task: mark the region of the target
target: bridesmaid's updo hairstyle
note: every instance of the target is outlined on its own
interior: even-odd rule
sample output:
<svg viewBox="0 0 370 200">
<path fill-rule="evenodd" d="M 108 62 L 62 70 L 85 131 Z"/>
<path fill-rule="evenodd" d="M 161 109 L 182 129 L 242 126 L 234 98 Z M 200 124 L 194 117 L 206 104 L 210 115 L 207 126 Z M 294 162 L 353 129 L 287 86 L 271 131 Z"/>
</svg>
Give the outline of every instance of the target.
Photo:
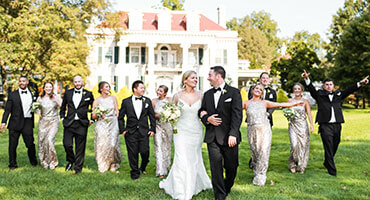
<svg viewBox="0 0 370 200">
<path fill-rule="evenodd" d="M 160 85 L 159 88 L 161 88 L 165 91 L 163 92 L 167 94 L 168 90 L 168 87 L 164 85 Z"/>
<path fill-rule="evenodd" d="M 299 86 L 301 89 L 303 93 L 305 91 L 304 86 L 300 83 L 298 82 L 294 84 L 293 87 L 294 89 L 295 86 Z"/>
<path fill-rule="evenodd" d="M 98 87 L 98 91 L 101 95 L 101 90 L 103 89 L 106 84 L 110 87 L 109 83 L 105 81 L 101 81 L 100 83 L 99 81 Z"/>
<path fill-rule="evenodd" d="M 48 81 L 46 81 L 43 86 L 43 90 L 41 96 L 42 97 L 44 97 L 46 95 L 45 88 L 46 85 L 49 84 L 51 85 L 54 90 L 54 86 L 52 82 Z M 53 91 L 52 90 L 50 97 L 50 98 L 54 95 Z"/>
<path fill-rule="evenodd" d="M 262 88 L 261 93 L 260 99 L 261 97 L 261 100 L 264 95 L 264 88 L 263 90 L 264 86 L 259 82 L 257 82 L 257 83 L 251 86 L 251 88 L 252 92 L 255 88 L 255 87 L 260 86 Z"/>
<path fill-rule="evenodd" d="M 193 74 L 198 74 L 196 72 L 192 70 L 189 70 L 185 72 L 182 77 L 181 88 L 185 88 L 185 80 L 186 80 Z"/>
</svg>

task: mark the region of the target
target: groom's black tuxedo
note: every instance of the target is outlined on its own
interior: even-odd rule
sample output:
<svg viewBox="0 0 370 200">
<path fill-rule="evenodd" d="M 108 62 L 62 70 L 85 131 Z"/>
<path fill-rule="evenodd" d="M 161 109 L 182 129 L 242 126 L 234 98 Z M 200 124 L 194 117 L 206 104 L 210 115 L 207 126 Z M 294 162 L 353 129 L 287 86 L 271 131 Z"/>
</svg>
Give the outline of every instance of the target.
<svg viewBox="0 0 370 200">
<path fill-rule="evenodd" d="M 94 100 L 93 94 L 91 92 L 84 89 L 82 91 L 80 102 L 78 106 L 74 106 L 73 97 L 75 94 L 75 89 L 70 89 L 65 92 L 63 99 L 62 105 L 60 109 L 60 116 L 63 121 L 64 131 L 63 142 L 66 153 L 66 160 L 70 163 L 75 164 L 74 169 L 77 173 L 81 172 L 83 165 L 85 152 L 87 132 L 89 124 L 88 114 L 86 113 L 91 112 L 91 108 Z M 75 154 L 73 151 L 73 138 L 75 138 Z M 67 115 L 65 114 L 67 109 Z M 75 117 L 77 113 L 77 118 Z"/>
<path fill-rule="evenodd" d="M 20 134 L 22 134 L 25 143 L 28 150 L 28 156 L 30 161 L 33 166 L 37 164 L 33 133 L 34 123 L 34 115 L 32 112 L 30 118 L 25 118 L 24 115 L 22 103 L 19 90 L 16 90 L 10 93 L 9 93 L 6 105 L 4 111 L 2 119 L 2 124 L 6 124 L 10 115 L 8 126 L 9 132 L 9 168 L 17 168 L 16 157 L 16 151 L 18 144 Z M 33 103 L 37 98 L 31 93 L 30 93 L 32 101 Z M 30 92 L 30 90 L 27 91 Z"/>
<path fill-rule="evenodd" d="M 342 110 L 342 100 L 344 99 L 359 88 L 356 83 L 352 85 L 344 91 L 337 90 L 331 93 L 325 90 L 321 89 L 317 91 L 311 82 L 307 87 L 312 97 L 316 100 L 318 107 L 316 118 L 316 122 L 319 123 L 319 132 L 321 135 L 325 152 L 325 160 L 324 165 L 328 171 L 330 175 L 336 175 L 337 172 L 334 161 L 334 157 L 340 142 L 341 132 L 341 123 L 344 123 L 344 120 Z M 333 107 L 335 119 L 334 121 L 330 121 L 332 118 L 332 109 Z"/>
<path fill-rule="evenodd" d="M 237 171 L 238 163 L 238 145 L 231 147 L 228 146 L 228 140 L 229 136 L 235 136 L 239 145 L 241 139 L 240 126 L 242 122 L 242 100 L 239 90 L 226 84 L 221 91 L 221 95 L 217 104 L 217 108 L 215 108 L 215 102 L 214 97 L 216 90 L 212 89 L 208 90 L 204 95 L 201 107 L 199 111 L 199 116 L 203 110 L 207 112 L 201 119 L 206 128 L 205 138 L 204 140 L 207 144 L 210 162 L 214 195 L 216 199 L 225 199 L 231 188 L 233 186 Z M 210 124 L 207 120 L 212 114 L 218 114 L 217 117 L 222 119 L 221 125 L 217 126 Z M 226 171 L 226 177 L 223 176 L 223 167 Z"/>
<path fill-rule="evenodd" d="M 149 131 L 155 132 L 156 123 L 154 110 L 150 99 L 146 97 L 142 97 L 142 99 L 132 100 L 136 98 L 131 96 L 123 100 L 120 108 L 118 120 L 120 133 L 127 131 L 125 135 L 125 140 L 128 153 L 128 157 L 131 170 L 131 178 L 135 180 L 139 178 L 140 172 L 144 172 L 149 161 Z M 139 118 L 136 114 L 134 105 L 132 101 L 140 101 L 142 107 Z M 142 160 L 140 170 L 138 166 L 138 156 L 140 152 Z M 126 118 L 126 124 L 125 121 L 125 116 Z"/>
</svg>

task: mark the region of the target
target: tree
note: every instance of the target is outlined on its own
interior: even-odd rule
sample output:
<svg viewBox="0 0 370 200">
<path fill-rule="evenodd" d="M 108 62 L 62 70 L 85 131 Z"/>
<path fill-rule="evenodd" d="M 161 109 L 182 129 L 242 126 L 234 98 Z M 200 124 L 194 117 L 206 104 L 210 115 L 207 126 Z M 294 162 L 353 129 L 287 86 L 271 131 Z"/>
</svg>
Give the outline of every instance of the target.
<svg viewBox="0 0 370 200">
<path fill-rule="evenodd" d="M 326 45 L 325 41 L 323 41 L 318 33 L 311 34 L 307 31 L 301 31 L 295 33 L 292 40 L 295 41 L 304 41 L 307 45 L 318 53 L 320 53 L 323 51 L 323 47 Z"/>
<path fill-rule="evenodd" d="M 248 16 L 241 19 L 234 18 L 227 23 L 228 29 L 234 30 L 238 32 L 239 37 L 241 37 L 241 41 L 238 44 L 238 57 L 241 59 L 248 59 L 251 63 L 250 65 L 252 69 L 261 68 L 266 68 L 270 65 L 275 53 L 275 47 L 271 46 L 268 38 L 266 34 L 260 28 L 266 26 L 261 20 L 257 20 L 257 17 L 254 19 Z M 269 33 L 268 28 L 265 28 L 264 31 Z"/>
<path fill-rule="evenodd" d="M 183 5 L 185 1 L 186 0 L 161 0 L 163 7 L 165 7 L 171 10 L 177 10 L 182 11 L 183 9 Z"/>
<path fill-rule="evenodd" d="M 350 22 L 346 25 L 339 39 L 340 41 L 338 48 L 334 57 L 335 64 L 330 73 L 330 75 L 341 88 L 345 88 L 364 77 L 370 74 L 370 11 L 366 10 L 359 16 L 355 18 Z M 361 90 L 355 93 L 356 100 L 356 108 L 359 104 L 358 99 L 361 98 L 363 99 L 363 108 L 365 108 L 365 98 L 369 98 L 370 91 L 369 87 L 363 87 Z"/>
<path fill-rule="evenodd" d="M 269 42 L 269 45 L 275 48 L 275 49 L 279 48 L 280 44 L 281 43 L 279 38 L 277 37 L 277 33 L 279 30 L 277 27 L 277 22 L 271 19 L 271 15 L 268 13 L 264 11 L 260 11 L 258 12 L 253 12 L 251 15 L 251 19 L 253 27 L 257 28 L 263 32 L 267 38 Z"/>
<path fill-rule="evenodd" d="M 274 61 L 271 66 L 271 70 L 270 73 L 274 76 L 279 76 L 281 85 L 284 91 L 291 92 L 293 87 L 296 82 L 303 82 L 301 75 L 304 69 L 311 73 L 311 80 L 322 80 L 324 77 L 321 69 L 317 67 L 320 63 L 320 61 L 315 51 L 311 48 L 303 41 L 293 41 L 288 44 L 287 53 L 290 57 L 282 57 L 278 60 Z"/>
</svg>

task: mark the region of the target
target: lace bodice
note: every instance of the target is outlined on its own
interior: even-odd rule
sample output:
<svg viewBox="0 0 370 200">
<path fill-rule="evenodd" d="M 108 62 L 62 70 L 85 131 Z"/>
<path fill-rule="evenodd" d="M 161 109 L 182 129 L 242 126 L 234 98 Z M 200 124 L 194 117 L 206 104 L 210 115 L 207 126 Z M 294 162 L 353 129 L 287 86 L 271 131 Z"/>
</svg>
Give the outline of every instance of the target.
<svg viewBox="0 0 370 200">
<path fill-rule="evenodd" d="M 108 117 L 112 117 L 116 115 L 114 101 L 113 102 L 113 98 L 114 97 L 110 96 L 105 98 L 100 97 L 99 100 L 99 105 L 103 108 L 108 110 L 108 113 L 104 116 Z"/>
<path fill-rule="evenodd" d="M 261 124 L 269 123 L 267 116 L 265 103 L 259 102 L 250 101 L 248 105 L 247 112 L 246 110 L 247 116 L 247 121 L 248 125 Z"/>
<path fill-rule="evenodd" d="M 48 97 L 46 96 L 44 97 L 42 97 L 40 101 L 41 103 L 41 114 L 43 118 L 46 117 L 58 117 L 58 104 L 54 101 Z M 58 98 L 57 101 L 59 100 Z M 57 98 L 56 96 L 55 98 Z"/>
<path fill-rule="evenodd" d="M 178 107 L 179 105 L 182 109 L 181 114 L 178 121 L 177 126 L 177 128 L 185 128 L 185 127 L 189 128 L 190 123 L 191 125 L 191 127 L 197 130 L 202 128 L 198 115 L 198 110 L 200 109 L 201 105 L 201 99 L 197 100 L 196 102 L 191 105 L 189 105 L 183 100 L 179 98 L 178 103 Z"/>
</svg>

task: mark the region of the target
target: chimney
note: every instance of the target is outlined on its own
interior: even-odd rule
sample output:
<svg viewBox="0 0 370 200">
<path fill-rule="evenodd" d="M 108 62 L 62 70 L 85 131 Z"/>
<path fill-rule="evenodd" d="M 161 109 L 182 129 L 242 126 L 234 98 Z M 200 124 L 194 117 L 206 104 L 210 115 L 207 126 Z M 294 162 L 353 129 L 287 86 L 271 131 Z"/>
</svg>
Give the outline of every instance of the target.
<svg viewBox="0 0 370 200">
<path fill-rule="evenodd" d="M 133 10 L 128 13 L 129 17 L 129 30 L 142 30 L 143 24 L 143 13 L 140 11 L 136 9 L 134 10 Z"/>
<path fill-rule="evenodd" d="M 200 15 L 194 11 L 193 11 L 186 13 L 186 29 L 187 31 L 198 32 L 200 29 Z"/>
<path fill-rule="evenodd" d="M 224 28 L 226 28 L 226 10 L 224 6 L 223 5 L 219 5 L 217 9 L 218 13 L 218 24 Z"/>
<path fill-rule="evenodd" d="M 158 14 L 158 30 L 165 31 L 170 31 L 171 29 L 172 17 L 171 12 L 167 9 L 162 9 Z"/>
</svg>

